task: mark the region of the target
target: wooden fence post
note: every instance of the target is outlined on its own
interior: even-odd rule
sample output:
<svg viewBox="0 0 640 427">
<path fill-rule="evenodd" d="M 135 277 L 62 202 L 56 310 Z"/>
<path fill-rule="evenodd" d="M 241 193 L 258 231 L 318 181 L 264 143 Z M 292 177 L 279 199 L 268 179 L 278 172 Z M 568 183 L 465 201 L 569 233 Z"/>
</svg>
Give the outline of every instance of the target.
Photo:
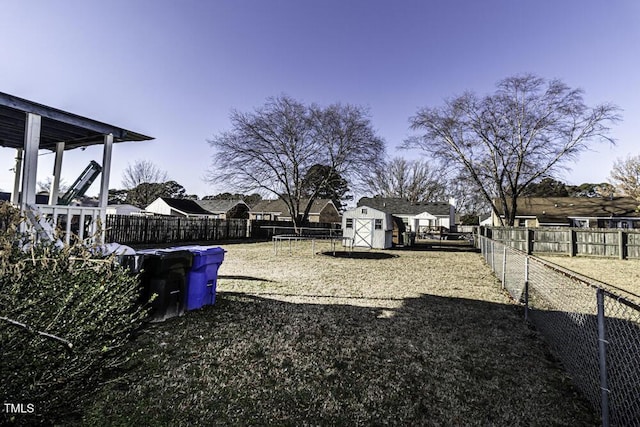
<svg viewBox="0 0 640 427">
<path fill-rule="evenodd" d="M 573 257 L 577 255 L 577 234 L 576 230 L 572 229 L 569 232 L 569 257 Z"/>
<path fill-rule="evenodd" d="M 619 259 L 626 259 L 628 256 L 628 236 L 627 232 L 623 230 L 619 230 L 619 234 L 618 238 L 619 242 Z"/>
</svg>

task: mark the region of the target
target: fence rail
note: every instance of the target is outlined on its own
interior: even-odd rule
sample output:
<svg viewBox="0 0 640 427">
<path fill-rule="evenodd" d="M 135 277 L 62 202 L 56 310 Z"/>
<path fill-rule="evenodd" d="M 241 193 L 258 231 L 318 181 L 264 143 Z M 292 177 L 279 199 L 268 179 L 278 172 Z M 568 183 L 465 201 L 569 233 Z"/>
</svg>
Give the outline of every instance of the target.
<svg viewBox="0 0 640 427">
<path fill-rule="evenodd" d="M 534 228 L 512 227 L 487 227 L 482 230 L 483 235 L 528 253 L 560 253 L 572 256 L 584 255 L 589 256 L 614 257 L 625 259 L 629 258 L 640 259 L 640 230 L 622 229 L 595 229 L 573 228 Z"/>
<path fill-rule="evenodd" d="M 604 426 L 640 426 L 640 306 L 629 298 L 608 291 L 603 284 L 577 274 L 495 240 L 481 236 L 478 243 L 485 260 L 492 269 L 512 298 L 525 306 L 525 318 L 532 323 L 548 343 L 552 351 L 562 362 L 577 387 L 592 404 L 601 417 Z"/>
<path fill-rule="evenodd" d="M 106 242 L 117 242 L 123 244 L 146 244 L 195 241 L 210 241 L 246 238 L 248 228 L 247 219 L 229 219 L 225 220 L 208 218 L 190 218 L 120 215 L 106 215 L 105 238 Z"/>
</svg>

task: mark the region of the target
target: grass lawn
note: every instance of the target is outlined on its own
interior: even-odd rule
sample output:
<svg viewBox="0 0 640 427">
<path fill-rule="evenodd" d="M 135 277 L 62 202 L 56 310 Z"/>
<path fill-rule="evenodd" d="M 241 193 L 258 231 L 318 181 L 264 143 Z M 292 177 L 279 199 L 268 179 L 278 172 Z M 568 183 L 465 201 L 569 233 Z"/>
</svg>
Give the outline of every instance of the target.
<svg viewBox="0 0 640 427">
<path fill-rule="evenodd" d="M 148 425 L 494 425 L 501 426 L 598 425 L 598 419 L 578 395 L 539 337 L 524 324 L 521 308 L 511 305 L 479 254 L 461 249 L 421 251 L 416 250 L 376 251 L 396 256 L 379 260 L 312 256 L 310 244 L 305 241 L 275 255 L 271 243 L 225 245 L 227 256 L 219 272 L 217 304 L 149 327 L 134 344 L 138 352 L 126 383 L 111 383 L 88 401 L 85 424 Z"/>
</svg>

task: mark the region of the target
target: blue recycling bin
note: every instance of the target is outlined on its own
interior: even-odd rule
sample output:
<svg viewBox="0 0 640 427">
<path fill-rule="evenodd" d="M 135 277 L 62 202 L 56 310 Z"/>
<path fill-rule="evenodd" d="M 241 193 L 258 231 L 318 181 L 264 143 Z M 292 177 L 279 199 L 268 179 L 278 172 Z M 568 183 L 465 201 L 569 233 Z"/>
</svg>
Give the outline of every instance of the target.
<svg viewBox="0 0 640 427">
<path fill-rule="evenodd" d="M 185 310 L 193 310 L 198 309 L 206 305 L 215 305 L 217 282 L 217 276 L 218 270 L 224 259 L 225 250 L 219 247 L 199 246 L 181 246 L 173 249 L 189 251 L 193 256 L 193 262 L 190 269 L 187 273 L 187 285 L 185 305 Z"/>
<path fill-rule="evenodd" d="M 171 249 L 155 250 L 139 250 L 136 255 L 143 256 L 140 265 L 133 268 L 139 268 L 142 290 L 141 303 L 146 304 L 155 293 L 156 297 L 151 303 L 151 309 L 150 316 L 152 321 L 160 321 L 183 314 L 185 310 L 186 291 L 188 282 L 187 273 L 192 265 L 193 256 L 191 252 L 184 250 L 175 250 Z"/>
</svg>

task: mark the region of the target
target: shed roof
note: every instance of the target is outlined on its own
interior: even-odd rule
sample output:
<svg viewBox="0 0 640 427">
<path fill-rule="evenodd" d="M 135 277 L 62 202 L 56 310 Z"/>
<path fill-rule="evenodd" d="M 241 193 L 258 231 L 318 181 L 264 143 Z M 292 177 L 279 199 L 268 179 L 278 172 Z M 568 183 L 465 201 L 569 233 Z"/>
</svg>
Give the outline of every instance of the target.
<svg viewBox="0 0 640 427">
<path fill-rule="evenodd" d="M 225 213 L 227 212 L 239 204 L 242 204 L 248 207 L 248 206 L 243 200 L 235 199 L 236 200 L 228 199 L 210 199 L 206 200 L 200 200 L 194 201 L 204 209 L 212 213 Z"/>
<path fill-rule="evenodd" d="M 358 206 L 364 205 L 389 213 L 396 215 L 417 215 L 426 212 L 436 216 L 448 216 L 450 213 L 450 204 L 447 202 L 432 202 L 416 203 L 400 198 L 392 198 L 372 197 L 374 198 L 363 197 L 358 202 Z"/>
<path fill-rule="evenodd" d="M 104 143 L 104 135 L 113 134 L 113 142 L 153 140 L 153 138 L 145 135 L 91 119 L 4 93 L 0 92 L 0 146 L 12 148 L 22 148 L 24 144 L 24 138 L 26 122 L 26 113 L 32 113 L 41 116 L 41 130 L 39 148 L 54 151 L 58 142 L 65 142 L 65 150 Z"/>
</svg>

